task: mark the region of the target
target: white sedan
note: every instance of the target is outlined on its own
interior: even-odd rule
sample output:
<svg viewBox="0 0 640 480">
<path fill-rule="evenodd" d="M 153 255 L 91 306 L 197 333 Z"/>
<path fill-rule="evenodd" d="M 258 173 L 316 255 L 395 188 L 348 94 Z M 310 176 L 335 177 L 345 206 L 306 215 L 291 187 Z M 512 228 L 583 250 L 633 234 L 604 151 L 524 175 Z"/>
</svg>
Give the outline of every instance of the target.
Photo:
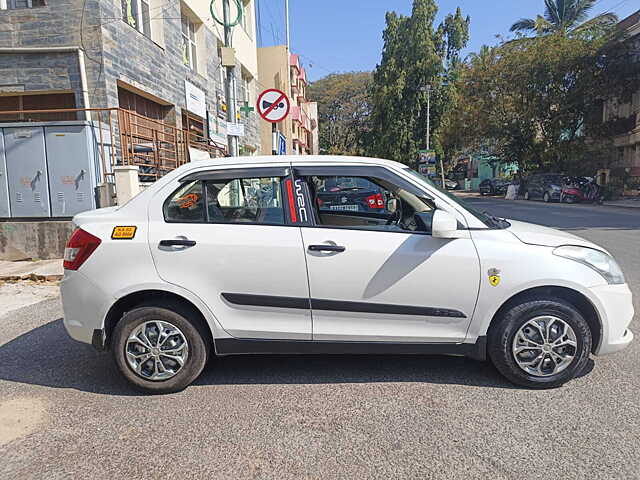
<svg viewBox="0 0 640 480">
<path fill-rule="evenodd" d="M 220 159 L 190 163 L 168 174 L 125 205 L 82 213 L 73 219 L 77 227 L 66 247 L 62 288 L 65 327 L 72 338 L 111 352 L 120 371 L 135 386 L 155 394 L 183 389 L 199 376 L 210 356 L 242 354 L 367 353 L 464 355 L 479 360 L 490 358 L 500 372 L 513 383 L 534 388 L 558 387 L 582 372 L 590 355 L 605 355 L 625 348 L 634 338 L 628 327 L 634 314 L 630 290 L 618 265 L 606 250 L 578 237 L 549 228 L 492 217 L 474 210 L 402 164 L 383 160 L 348 157 L 299 157 L 276 156 Z"/>
</svg>

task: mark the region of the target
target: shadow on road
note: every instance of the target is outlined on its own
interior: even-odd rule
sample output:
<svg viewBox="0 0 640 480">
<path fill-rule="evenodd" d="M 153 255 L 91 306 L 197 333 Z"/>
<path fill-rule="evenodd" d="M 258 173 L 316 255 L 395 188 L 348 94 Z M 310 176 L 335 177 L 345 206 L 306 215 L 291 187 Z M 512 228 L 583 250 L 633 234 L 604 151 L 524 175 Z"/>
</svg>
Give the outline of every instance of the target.
<svg viewBox="0 0 640 480">
<path fill-rule="evenodd" d="M 408 356 L 250 356 L 224 357 L 213 359 L 197 381 L 196 385 L 300 384 L 407 382 L 466 385 L 482 387 L 516 388 L 501 377 L 491 364 L 474 361 L 458 357 Z M 0 380 L 58 388 L 69 388 L 93 393 L 113 395 L 139 395 L 120 375 L 109 354 L 96 352 L 93 347 L 71 340 L 64 330 L 62 320 L 58 319 L 28 332 L 0 346 Z"/>
</svg>

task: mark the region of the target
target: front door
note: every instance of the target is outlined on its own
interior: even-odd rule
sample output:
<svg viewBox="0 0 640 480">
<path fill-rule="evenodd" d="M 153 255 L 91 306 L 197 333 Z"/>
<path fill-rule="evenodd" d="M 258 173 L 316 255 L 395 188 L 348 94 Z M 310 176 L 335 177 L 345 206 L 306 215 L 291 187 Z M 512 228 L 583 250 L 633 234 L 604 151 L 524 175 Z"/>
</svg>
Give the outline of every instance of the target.
<svg viewBox="0 0 640 480">
<path fill-rule="evenodd" d="M 182 287 L 194 293 L 206 303 L 226 331 L 237 338 L 286 339 L 311 340 L 311 316 L 309 308 L 307 275 L 299 227 L 290 225 L 284 211 L 282 182 L 288 171 L 284 166 L 236 170 L 220 170 L 185 179 L 180 186 L 174 185 L 166 188 L 159 203 L 151 203 L 149 243 L 159 276 L 166 281 Z"/>
<path fill-rule="evenodd" d="M 315 206 L 315 225 L 301 228 L 309 274 L 314 340 L 418 342 L 462 342 L 472 317 L 478 293 L 480 277 L 478 256 L 471 239 L 439 239 L 431 237 L 429 219 L 436 205 L 424 199 L 425 194 L 392 172 L 381 167 L 362 169 L 358 167 L 299 167 L 295 173 L 309 184 L 310 197 L 309 202 Z M 420 214 L 421 221 L 416 220 L 416 214 Z"/>
</svg>

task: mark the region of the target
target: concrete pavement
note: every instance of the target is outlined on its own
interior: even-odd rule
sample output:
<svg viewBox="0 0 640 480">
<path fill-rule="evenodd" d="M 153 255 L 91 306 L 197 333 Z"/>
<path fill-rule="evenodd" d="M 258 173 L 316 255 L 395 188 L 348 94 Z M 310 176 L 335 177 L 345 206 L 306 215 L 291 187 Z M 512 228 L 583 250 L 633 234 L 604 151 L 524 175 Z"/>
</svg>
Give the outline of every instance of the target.
<svg viewBox="0 0 640 480">
<path fill-rule="evenodd" d="M 0 434 L 0 478 L 183 478 L 332 479 L 377 478 L 498 479 L 582 478 L 597 479 L 639 478 L 640 452 L 640 369 L 640 341 L 617 355 L 595 359 L 583 377 L 553 391 L 530 391 L 509 385 L 490 364 L 445 357 L 362 356 L 294 357 L 263 356 L 229 357 L 212 361 L 196 384 L 181 393 L 159 397 L 139 396 L 120 378 L 110 357 L 69 339 L 63 330 L 59 300 L 52 299 L 0 317 L 0 413 L 9 409 L 24 418 L 24 428 L 3 444 Z M 555 226 L 561 226 L 603 245 L 617 257 L 634 292 L 635 310 L 640 312 L 640 214 L 626 209 L 527 202 L 482 198 L 469 201 L 477 208 L 501 216 Z M 640 332 L 637 318 L 630 328 Z"/>
</svg>

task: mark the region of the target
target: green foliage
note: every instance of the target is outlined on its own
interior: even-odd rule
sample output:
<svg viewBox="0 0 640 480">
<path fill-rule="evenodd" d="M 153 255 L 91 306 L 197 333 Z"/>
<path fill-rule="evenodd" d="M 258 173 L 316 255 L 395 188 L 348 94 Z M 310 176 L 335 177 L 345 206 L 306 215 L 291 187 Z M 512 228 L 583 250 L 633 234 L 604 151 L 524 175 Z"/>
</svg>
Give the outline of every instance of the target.
<svg viewBox="0 0 640 480">
<path fill-rule="evenodd" d="M 434 0 L 414 0 L 411 16 L 407 17 L 389 11 L 386 16 L 386 27 L 383 33 L 384 44 L 381 62 L 374 71 L 371 95 L 370 130 L 366 139 L 367 154 L 388 158 L 410 164 L 416 161 L 419 150 L 425 148 L 427 128 L 427 92 L 423 90 L 426 85 L 431 85 L 431 116 L 432 148 L 439 148 L 437 133 L 442 119 L 452 102 L 453 90 L 452 80 L 460 63 L 459 51 L 466 46 L 469 36 L 469 18 L 463 16 L 459 8 L 455 14 L 448 14 L 442 23 L 435 29 L 433 24 L 438 9 Z"/>
<path fill-rule="evenodd" d="M 371 72 L 351 72 L 353 73 L 332 74 L 309 85 L 308 94 L 310 100 L 318 102 L 319 114 L 320 147 L 321 153 L 341 155 L 362 155 L 364 135 L 366 131 L 370 109 L 369 98 L 369 91 L 371 80 Z"/>
<path fill-rule="evenodd" d="M 595 36 L 610 29 L 617 21 L 617 16 L 612 13 L 604 13 L 586 21 L 592 8 L 600 1 L 597 0 L 545 0 L 545 11 L 544 16 L 539 15 L 534 19 L 521 19 L 513 24 L 511 28 L 511 32 L 534 33 L 538 35 L 543 35 L 556 33 L 580 35 L 595 35 Z"/>
<path fill-rule="evenodd" d="M 592 38 L 555 33 L 521 41 L 508 42 L 494 48 L 483 48 L 479 54 L 472 55 L 460 69 L 454 106 L 444 123 L 443 142 L 449 152 L 458 152 L 483 146 L 490 148 L 491 152 L 504 160 L 518 163 L 521 173 L 534 170 L 550 170 L 571 173 L 592 173 L 601 158 L 599 148 L 605 144 L 597 140 L 608 135 L 607 130 L 601 123 L 602 105 L 607 99 L 627 95 L 635 88 L 640 77 L 637 64 L 632 61 L 630 46 L 606 36 Z"/>
</svg>

